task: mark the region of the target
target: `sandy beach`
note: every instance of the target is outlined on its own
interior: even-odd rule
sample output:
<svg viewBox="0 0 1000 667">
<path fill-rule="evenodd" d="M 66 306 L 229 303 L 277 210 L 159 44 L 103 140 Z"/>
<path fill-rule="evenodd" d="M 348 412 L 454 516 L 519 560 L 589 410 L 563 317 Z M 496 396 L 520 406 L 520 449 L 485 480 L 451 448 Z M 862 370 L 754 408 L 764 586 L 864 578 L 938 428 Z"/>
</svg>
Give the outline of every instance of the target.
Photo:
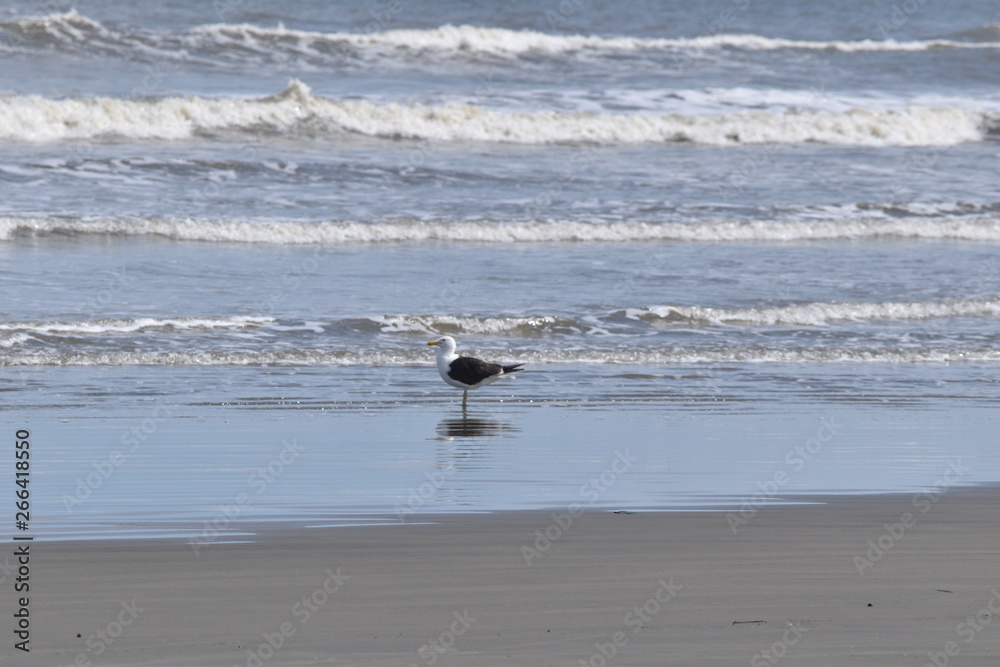
<svg viewBox="0 0 1000 667">
<path fill-rule="evenodd" d="M 996 509 L 1000 491 L 990 488 L 926 494 L 839 497 L 822 504 L 764 507 L 735 529 L 723 512 L 579 513 L 569 507 L 547 511 L 420 517 L 422 523 L 332 529 L 255 525 L 256 542 L 210 544 L 196 552 L 188 543 L 163 540 L 32 543 L 31 653 L 4 651 L 6 664 L 31 665 L 601 665 L 948 664 L 990 664 L 1000 652 L 993 612 L 1000 610 Z"/>
</svg>

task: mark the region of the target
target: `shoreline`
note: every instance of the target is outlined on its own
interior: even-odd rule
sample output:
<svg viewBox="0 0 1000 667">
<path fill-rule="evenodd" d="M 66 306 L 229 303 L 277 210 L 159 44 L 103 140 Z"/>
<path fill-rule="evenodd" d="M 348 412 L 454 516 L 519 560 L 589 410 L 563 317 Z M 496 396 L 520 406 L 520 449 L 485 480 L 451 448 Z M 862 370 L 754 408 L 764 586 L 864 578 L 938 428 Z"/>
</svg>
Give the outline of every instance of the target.
<svg viewBox="0 0 1000 667">
<path fill-rule="evenodd" d="M 704 665 L 776 664 L 779 653 L 798 664 L 884 665 L 888 662 L 932 663 L 932 655 L 997 657 L 996 626 L 967 624 L 980 609 L 1000 611 L 996 567 L 998 486 L 948 489 L 922 513 L 912 494 L 836 497 L 828 504 L 768 506 L 735 533 L 720 512 L 583 512 L 574 517 L 566 510 L 420 516 L 416 523 L 309 530 L 261 523 L 256 543 L 214 543 L 197 554 L 184 542 L 154 539 L 32 543 L 32 650 L 17 664 L 214 665 L 394 664 L 543 665 L 667 662 Z"/>
<path fill-rule="evenodd" d="M 592 514 L 724 514 L 734 532 L 751 523 L 758 514 L 779 508 L 834 505 L 861 500 L 878 500 L 995 491 L 1000 495 L 1000 483 L 960 484 L 960 479 L 969 468 L 951 462 L 948 470 L 958 475 L 953 479 L 946 474 L 933 485 L 911 490 L 775 493 L 776 485 L 772 489 L 761 486 L 759 490 L 741 497 L 739 505 L 733 500 L 679 504 L 675 506 L 652 508 L 631 505 L 574 503 L 522 509 L 501 508 L 497 509 L 484 508 L 450 511 L 411 509 L 398 505 L 395 511 L 380 508 L 368 511 L 352 509 L 328 514 L 276 519 L 242 518 L 238 510 L 231 518 L 220 508 L 213 520 L 200 519 L 183 522 L 178 519 L 153 523 L 132 520 L 134 532 L 94 537 L 57 531 L 55 536 L 39 535 L 34 538 L 39 543 L 135 543 L 144 541 L 188 544 L 198 542 L 208 545 L 230 543 L 252 543 L 271 539 L 278 526 L 284 526 L 278 533 L 282 535 L 301 531 L 334 530 L 437 524 L 472 517 L 560 513 L 575 508 L 574 512 Z M 924 498 L 919 505 L 937 504 L 932 498 Z M 193 522 L 202 526 L 199 533 L 191 533 Z M 0 542 L 15 543 L 8 538 Z"/>
</svg>

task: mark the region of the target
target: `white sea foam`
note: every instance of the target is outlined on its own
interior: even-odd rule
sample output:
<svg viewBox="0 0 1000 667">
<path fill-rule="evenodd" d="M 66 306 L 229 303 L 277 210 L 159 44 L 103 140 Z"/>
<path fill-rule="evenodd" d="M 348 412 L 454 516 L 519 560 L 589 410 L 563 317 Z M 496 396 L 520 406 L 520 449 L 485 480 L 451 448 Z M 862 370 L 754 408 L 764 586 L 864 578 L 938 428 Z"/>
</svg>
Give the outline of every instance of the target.
<svg viewBox="0 0 1000 667">
<path fill-rule="evenodd" d="M 19 346 L 31 340 L 31 338 L 27 333 L 21 332 L 2 332 L 0 335 L 0 348 L 11 348 Z"/>
<path fill-rule="evenodd" d="M 224 23 L 199 26 L 185 33 L 144 33 L 141 40 L 125 28 L 114 30 L 73 10 L 40 17 L 20 17 L 0 23 L 0 27 L 16 38 L 2 47 L 8 51 L 20 41 L 42 41 L 45 46 L 55 44 L 73 48 L 92 49 L 96 38 L 100 47 L 118 50 L 137 49 L 159 53 L 164 57 L 185 58 L 189 49 L 203 49 L 217 53 L 230 49 L 240 56 L 250 51 L 271 54 L 281 51 L 308 57 L 336 57 L 348 52 L 395 58 L 412 58 L 414 54 L 433 54 L 461 58 L 480 57 L 558 56 L 580 53 L 662 51 L 683 53 L 722 49 L 745 50 L 801 50 L 847 52 L 915 52 L 946 49 L 1000 49 L 1000 40 L 990 26 L 985 26 L 966 40 L 944 39 L 902 41 L 888 40 L 799 40 L 730 33 L 672 38 L 644 38 L 624 36 L 568 35 L 468 25 L 446 25 L 425 29 L 398 29 L 355 32 L 325 32 L 291 29 L 280 25 L 273 27 Z"/>
<path fill-rule="evenodd" d="M 272 317 L 234 316 L 221 318 L 203 317 L 157 318 L 143 317 L 132 319 L 105 319 L 74 322 L 0 322 L 0 332 L 12 332 L 7 335 L 17 339 L 17 343 L 24 343 L 31 334 L 73 336 L 129 333 L 162 330 L 192 330 L 252 327 L 273 321 Z"/>
<path fill-rule="evenodd" d="M 103 97 L 57 100 L 34 96 L 0 96 L 0 140 L 36 142 L 112 138 L 181 140 L 200 135 L 267 132 L 287 136 L 335 136 L 343 132 L 388 139 L 409 139 L 448 142 L 465 141 L 526 144 L 580 144 L 691 143 L 721 146 L 750 144 L 814 142 L 847 145 L 888 146 L 947 145 L 979 141 L 1000 126 L 1000 116 L 985 110 L 965 107 L 908 107 L 904 109 L 852 109 L 844 111 L 796 110 L 775 113 L 757 110 L 711 115 L 694 115 L 639 113 L 627 114 L 541 111 L 529 112 L 496 111 L 473 105 L 450 102 L 437 106 L 392 103 L 380 105 L 364 100 L 336 100 L 313 95 L 307 85 L 293 80 L 283 92 L 266 98 L 229 99 L 187 96 L 144 101 Z"/>
<path fill-rule="evenodd" d="M 839 322 L 874 322 L 943 319 L 958 317 L 1000 318 L 1000 295 L 982 298 L 919 302 L 824 302 L 728 309 L 697 306 L 666 305 L 627 309 L 592 318 L 586 324 L 571 318 L 541 315 L 525 317 L 489 317 L 398 314 L 370 318 L 382 333 L 420 333 L 430 336 L 446 334 L 461 335 L 510 336 L 530 338 L 557 333 L 583 334 L 597 332 L 607 334 L 606 319 L 623 316 L 627 319 L 646 322 L 658 328 L 721 326 L 760 327 L 817 327 Z"/>
<path fill-rule="evenodd" d="M 664 305 L 625 309 L 587 318 L 587 323 L 572 318 L 543 315 L 520 317 L 486 317 L 400 314 L 369 318 L 384 333 L 460 334 L 530 338 L 559 332 L 577 334 L 599 331 L 607 335 L 606 322 L 623 316 L 627 319 L 646 322 L 658 327 L 727 326 L 756 327 L 816 327 L 838 322 L 872 322 L 905 321 L 970 317 L 991 319 L 1000 317 L 1000 295 L 977 298 L 903 302 L 815 302 L 777 306 L 761 306 L 730 309 L 701 306 Z"/>
<path fill-rule="evenodd" d="M 95 35 L 110 36 L 114 34 L 99 22 L 78 13 L 74 8 L 67 12 L 59 13 L 52 13 L 45 16 L 31 16 L 0 22 L 0 28 L 10 33 L 18 36 L 21 40 L 43 36 L 49 40 L 82 42 Z"/>
<path fill-rule="evenodd" d="M 961 299 L 927 302 L 887 302 L 877 303 L 853 302 L 809 303 L 775 307 L 762 307 L 731 309 L 722 309 L 694 306 L 674 306 L 668 305 L 626 310 L 626 316 L 632 319 L 644 320 L 655 325 L 680 326 L 699 325 L 784 326 L 820 326 L 836 322 L 849 321 L 853 322 L 864 321 L 913 320 L 959 317 L 985 317 L 994 318 L 1000 316 L 1000 296 L 975 299 Z"/>
<path fill-rule="evenodd" d="M 429 29 L 398 29 L 364 33 L 323 33 L 290 29 L 283 27 L 268 28 L 250 25 L 215 24 L 198 27 L 192 32 L 212 38 L 219 45 L 238 44 L 244 49 L 248 43 L 269 44 L 278 39 L 314 49 L 338 47 L 348 47 L 359 50 L 372 49 L 391 49 L 408 53 L 419 52 L 451 53 L 464 55 L 517 56 L 528 54 L 556 55 L 585 51 L 631 51 L 732 49 L 753 50 L 772 50 L 787 49 L 853 52 L 880 51 L 921 51 L 951 48 L 1000 48 L 1000 42 L 970 42 L 938 39 L 901 42 L 892 40 L 824 41 L 793 40 L 767 37 L 751 34 L 721 34 L 682 38 L 611 37 L 591 35 L 559 35 L 527 30 L 514 30 L 466 25 L 446 25 Z"/>
<path fill-rule="evenodd" d="M 551 364 L 667 365 L 705 363 L 812 363 L 816 364 L 851 363 L 905 364 L 975 362 L 994 363 L 1000 361 L 1000 351 L 995 348 L 933 348 L 905 349 L 884 347 L 867 349 L 837 347 L 821 348 L 733 347 L 708 349 L 673 347 L 650 349 L 615 349 L 477 350 L 477 354 L 491 358 L 514 358 L 530 367 Z M 264 365 L 309 366 L 397 366 L 432 365 L 426 355 L 418 352 L 366 352 L 300 349 L 275 351 L 248 351 L 60 352 L 46 351 L 0 355 L 0 367 L 25 366 L 117 366 L 149 365 L 186 366 L 241 366 Z"/>
<path fill-rule="evenodd" d="M 421 333 L 429 335 L 459 334 L 512 335 L 531 337 L 561 329 L 565 331 L 578 331 L 584 328 L 569 318 L 549 316 L 515 317 L 488 317 L 425 315 L 388 315 L 371 318 L 384 333 Z"/>
<path fill-rule="evenodd" d="M 60 234 L 129 236 L 148 235 L 180 241 L 289 245 L 293 244 L 331 246 L 359 244 L 443 242 L 466 243 L 618 243 L 651 242 L 789 242 L 876 239 L 913 239 L 1000 242 L 1000 218 L 993 216 L 943 216 L 757 221 L 727 221 L 683 223 L 545 221 L 523 222 L 470 221 L 458 222 L 398 220 L 368 223 L 346 222 L 319 223 L 296 221 L 264 222 L 198 220 L 26 218 L 0 215 L 0 240 L 10 241 L 20 235 Z"/>
</svg>

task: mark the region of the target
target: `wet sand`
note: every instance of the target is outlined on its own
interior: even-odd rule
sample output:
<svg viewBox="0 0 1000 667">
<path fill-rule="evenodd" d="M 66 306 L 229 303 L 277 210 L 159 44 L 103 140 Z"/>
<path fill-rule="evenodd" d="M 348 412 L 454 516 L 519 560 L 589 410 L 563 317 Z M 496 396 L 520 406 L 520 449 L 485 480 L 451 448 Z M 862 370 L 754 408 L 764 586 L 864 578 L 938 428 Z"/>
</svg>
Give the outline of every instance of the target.
<svg viewBox="0 0 1000 667">
<path fill-rule="evenodd" d="M 721 512 L 577 513 L 566 507 L 548 511 L 414 517 L 431 523 L 329 529 L 263 524 L 243 526 L 257 533 L 255 544 L 212 543 L 196 551 L 186 542 L 160 540 L 31 543 L 30 655 L 14 650 L 10 633 L 0 663 L 24 665 L 528 665 L 830 665 L 945 664 L 992 664 L 1000 654 L 1000 624 L 990 622 L 1000 610 L 999 489 L 945 489 L 941 494 L 832 497 L 824 504 L 764 507 L 740 524 Z"/>
</svg>

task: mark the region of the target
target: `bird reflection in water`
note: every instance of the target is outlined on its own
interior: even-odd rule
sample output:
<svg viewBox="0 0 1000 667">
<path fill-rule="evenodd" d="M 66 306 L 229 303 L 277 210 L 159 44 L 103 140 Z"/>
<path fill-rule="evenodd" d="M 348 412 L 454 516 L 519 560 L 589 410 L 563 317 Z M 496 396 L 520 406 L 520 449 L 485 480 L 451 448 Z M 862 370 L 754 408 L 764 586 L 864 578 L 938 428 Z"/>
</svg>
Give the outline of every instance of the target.
<svg viewBox="0 0 1000 667">
<path fill-rule="evenodd" d="M 520 432 L 521 428 L 509 423 L 490 419 L 470 417 L 464 409 L 460 417 L 444 418 L 438 425 L 436 430 L 440 438 L 445 439 L 462 438 L 511 437 Z"/>
</svg>

